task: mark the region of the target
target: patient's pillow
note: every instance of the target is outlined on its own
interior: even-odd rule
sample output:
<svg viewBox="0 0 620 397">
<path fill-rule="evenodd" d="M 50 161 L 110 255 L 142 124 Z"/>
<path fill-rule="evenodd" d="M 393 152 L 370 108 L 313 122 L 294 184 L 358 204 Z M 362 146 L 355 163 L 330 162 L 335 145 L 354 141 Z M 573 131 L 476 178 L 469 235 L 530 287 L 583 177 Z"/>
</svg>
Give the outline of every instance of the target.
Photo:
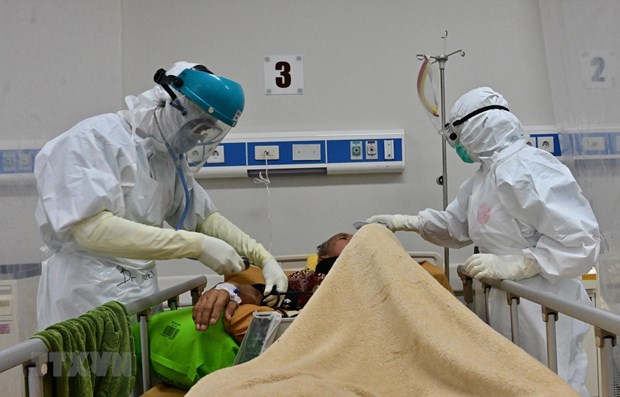
<svg viewBox="0 0 620 397">
<path fill-rule="evenodd" d="M 315 270 L 316 266 L 318 262 L 318 254 L 310 254 L 307 256 L 306 267 L 306 268 L 311 270 Z"/>
<path fill-rule="evenodd" d="M 225 281 L 230 282 L 241 284 L 251 285 L 256 284 L 264 284 L 265 282 L 262 272 L 262 269 L 254 265 L 250 265 L 248 269 L 242 272 L 230 275 L 225 277 Z"/>
</svg>

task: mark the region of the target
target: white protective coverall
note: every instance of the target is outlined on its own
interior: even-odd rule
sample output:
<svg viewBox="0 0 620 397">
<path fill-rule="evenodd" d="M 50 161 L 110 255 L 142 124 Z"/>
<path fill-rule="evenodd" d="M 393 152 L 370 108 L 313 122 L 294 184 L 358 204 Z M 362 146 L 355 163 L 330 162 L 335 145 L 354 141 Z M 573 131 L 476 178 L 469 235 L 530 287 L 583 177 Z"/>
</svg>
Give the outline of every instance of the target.
<svg viewBox="0 0 620 397">
<path fill-rule="evenodd" d="M 46 144 L 36 158 L 35 173 L 39 198 L 35 216 L 51 256 L 43 262 L 38 294 L 37 316 L 39 329 L 81 314 L 110 300 L 125 303 L 158 291 L 155 259 L 185 258 L 170 251 L 168 240 L 157 242 L 158 232 L 174 232 L 162 229 L 164 224 L 177 225 L 185 207 L 185 194 L 173 161 L 161 139 L 160 133 L 166 134 L 169 142 L 178 129 L 181 112 L 165 103 L 171 99 L 159 85 L 141 94 L 125 98 L 129 109 L 84 120 Z M 206 192 L 193 177 L 185 161 L 182 166 L 191 197 L 189 210 L 181 228 L 170 241 L 182 240 L 172 251 L 188 252 L 184 242 L 202 238 L 231 249 L 234 255 L 227 269 L 210 266 L 222 274 L 243 270 L 243 262 L 236 252 L 247 257 L 265 271 L 269 262 L 272 276 L 287 279 L 271 254 L 218 213 L 214 204 Z M 154 254 L 148 259 L 128 259 L 87 249 L 76 240 L 76 226 L 92 218 L 99 223 L 80 229 L 82 235 L 86 230 L 92 246 L 106 245 L 106 241 L 97 241 L 100 226 L 110 217 L 140 227 L 153 226 L 143 234 L 148 246 L 161 244 L 161 255 Z M 125 253 L 140 243 L 143 230 L 138 228 L 139 236 L 128 232 Z M 173 75 L 197 65 L 179 62 L 167 72 Z M 108 234 L 114 245 L 122 245 L 125 238 Z M 188 108 L 193 105 L 185 96 L 180 101 Z M 233 266 L 238 259 L 241 269 Z M 286 284 L 277 289 L 286 291 Z M 209 233 L 217 238 L 204 237 Z"/>
<path fill-rule="evenodd" d="M 454 248 L 475 244 L 483 254 L 495 254 L 505 263 L 528 263 L 529 270 L 520 276 L 491 278 L 512 278 L 531 288 L 553 294 L 564 300 L 592 305 L 579 278 L 593 267 L 598 257 L 600 241 L 598 223 L 589 204 L 568 168 L 547 152 L 528 145 L 520 121 L 509 111 L 493 109 L 479 114 L 465 122 L 460 133 L 460 142 L 473 161 L 481 163 L 478 171 L 460 186 L 457 196 L 444 211 L 425 209 L 416 216 L 396 215 L 378 215 L 368 220 L 385 223 L 393 230 L 407 230 L 419 232 L 424 239 L 437 245 Z M 583 395 L 589 395 L 585 387 L 587 360 L 582 344 L 589 325 L 566 316 L 561 315 L 557 324 L 558 374 Z M 519 307 L 519 331 L 521 347 L 546 365 L 546 333 L 540 306 L 522 298 Z M 491 105 L 509 106 L 504 98 L 489 87 L 481 87 L 466 93 L 453 106 L 450 120 L 454 121 L 480 108 Z M 505 293 L 492 288 L 489 295 L 490 325 L 508 338 L 511 337 L 509 309 Z M 511 270 L 515 275 L 521 270 Z"/>
</svg>

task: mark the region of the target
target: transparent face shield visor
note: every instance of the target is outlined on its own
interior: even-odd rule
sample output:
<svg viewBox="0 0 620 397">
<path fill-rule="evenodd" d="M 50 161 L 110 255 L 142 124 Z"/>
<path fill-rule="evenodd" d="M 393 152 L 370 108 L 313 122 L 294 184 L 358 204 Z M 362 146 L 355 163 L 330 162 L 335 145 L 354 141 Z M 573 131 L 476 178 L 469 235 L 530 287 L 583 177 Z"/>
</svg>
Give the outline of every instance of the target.
<svg viewBox="0 0 620 397">
<path fill-rule="evenodd" d="M 441 131 L 441 134 L 452 148 L 456 151 L 457 155 L 466 163 L 472 163 L 474 162 L 460 142 L 460 136 L 461 128 L 459 125 L 455 126 L 453 122 L 445 126 Z"/>
<path fill-rule="evenodd" d="M 232 127 L 208 115 L 202 117 L 189 121 L 183 125 L 175 135 L 171 143 L 171 145 L 177 153 L 187 153 L 188 162 L 191 167 L 201 167 L 215 150 L 227 134 Z"/>
<path fill-rule="evenodd" d="M 452 123 L 448 123 L 441 129 L 440 133 L 445 139 L 448 144 L 454 149 L 459 142 L 460 136 L 460 128 Z"/>
</svg>

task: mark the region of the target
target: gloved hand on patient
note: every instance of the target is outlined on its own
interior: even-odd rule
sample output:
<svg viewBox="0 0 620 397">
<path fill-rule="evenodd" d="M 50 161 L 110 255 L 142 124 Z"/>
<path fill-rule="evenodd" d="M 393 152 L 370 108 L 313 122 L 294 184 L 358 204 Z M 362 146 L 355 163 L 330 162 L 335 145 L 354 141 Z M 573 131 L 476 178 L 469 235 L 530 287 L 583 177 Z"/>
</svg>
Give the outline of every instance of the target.
<svg viewBox="0 0 620 397">
<path fill-rule="evenodd" d="M 420 227 L 420 221 L 417 216 L 396 214 L 397 215 L 378 215 L 372 216 L 366 220 L 369 223 L 378 223 L 383 224 L 389 229 L 394 232 L 397 231 L 411 231 L 419 233 Z"/>
<path fill-rule="evenodd" d="M 276 306 L 278 302 L 278 297 L 274 295 L 268 296 L 275 286 L 276 291 L 282 293 L 286 292 L 288 288 L 288 278 L 275 258 L 272 257 L 265 262 L 262 267 L 263 276 L 265 280 L 265 286 L 264 295 L 269 297 L 265 298 L 265 303 L 269 306 Z M 283 295 L 279 298 L 283 298 Z"/>
<path fill-rule="evenodd" d="M 253 264 L 262 269 L 263 274 L 265 281 L 265 295 L 268 295 L 272 290 L 274 286 L 278 292 L 286 292 L 288 284 L 287 277 L 276 260 L 264 247 L 264 246 L 253 239 L 221 214 L 217 211 L 212 213 L 203 221 L 199 227 L 199 231 L 209 236 L 213 236 L 225 241 L 233 247 L 237 253 L 239 252 L 246 256 Z"/>
<path fill-rule="evenodd" d="M 532 277 L 539 273 L 540 269 L 536 260 L 520 255 L 515 255 L 499 256 L 492 254 L 475 254 L 468 258 L 464 265 L 466 272 L 472 277 L 476 279 L 480 279 L 484 278 L 495 279 L 520 280 Z"/>
</svg>

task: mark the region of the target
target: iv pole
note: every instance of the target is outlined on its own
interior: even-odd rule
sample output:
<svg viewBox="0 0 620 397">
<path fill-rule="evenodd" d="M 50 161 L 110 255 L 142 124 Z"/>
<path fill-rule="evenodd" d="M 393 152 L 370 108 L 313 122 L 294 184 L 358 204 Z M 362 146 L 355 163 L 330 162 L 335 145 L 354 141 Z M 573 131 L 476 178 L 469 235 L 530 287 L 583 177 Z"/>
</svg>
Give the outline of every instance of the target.
<svg viewBox="0 0 620 397">
<path fill-rule="evenodd" d="M 440 74 L 440 108 L 441 126 L 446 126 L 445 107 L 445 65 L 449 57 L 456 54 L 460 54 L 463 58 L 466 53 L 462 50 L 458 50 L 448 54 L 446 54 L 446 45 L 448 33 L 446 29 L 442 38 L 444 42 L 444 50 L 442 55 L 432 56 L 427 57 L 434 63 L 438 63 Z M 443 190 L 443 209 L 445 210 L 448 205 L 448 187 L 447 168 L 446 145 L 446 141 L 444 137 L 442 137 L 442 175 L 436 179 L 437 184 L 442 186 Z M 450 261 L 449 256 L 449 248 L 444 248 L 444 271 L 449 283 L 450 279 L 450 270 L 449 265 Z M 425 54 L 417 54 L 417 60 L 424 60 Z"/>
</svg>

